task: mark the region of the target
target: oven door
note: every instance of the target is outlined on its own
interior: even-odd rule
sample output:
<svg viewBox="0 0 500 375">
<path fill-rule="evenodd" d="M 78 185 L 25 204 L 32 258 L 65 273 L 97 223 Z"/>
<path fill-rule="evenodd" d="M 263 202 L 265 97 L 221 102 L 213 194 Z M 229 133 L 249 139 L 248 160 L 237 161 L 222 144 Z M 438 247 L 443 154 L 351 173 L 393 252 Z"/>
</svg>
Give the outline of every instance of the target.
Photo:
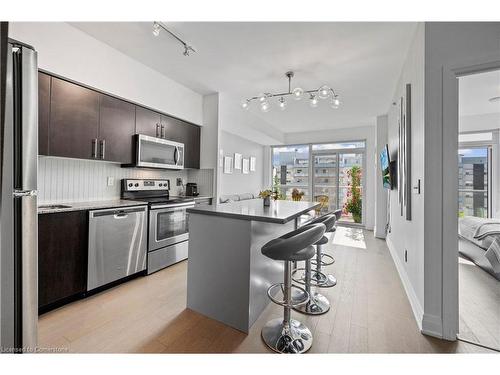
<svg viewBox="0 0 500 375">
<path fill-rule="evenodd" d="M 139 167 L 157 168 L 170 169 L 183 169 L 184 163 L 184 144 L 154 137 L 138 134 L 136 137 L 136 166 Z"/>
<path fill-rule="evenodd" d="M 161 208 L 151 208 L 150 213 L 149 240 L 149 251 L 151 251 L 187 240 L 189 239 L 188 228 L 188 214 L 186 209 L 195 206 L 192 202 Z"/>
</svg>

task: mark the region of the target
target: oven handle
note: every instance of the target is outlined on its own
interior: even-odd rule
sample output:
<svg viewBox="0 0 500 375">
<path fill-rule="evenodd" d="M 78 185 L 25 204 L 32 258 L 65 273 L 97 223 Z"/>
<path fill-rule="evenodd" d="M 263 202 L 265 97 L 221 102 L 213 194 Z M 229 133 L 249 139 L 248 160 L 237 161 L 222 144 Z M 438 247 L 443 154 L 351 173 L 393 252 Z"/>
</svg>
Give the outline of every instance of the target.
<svg viewBox="0 0 500 375">
<path fill-rule="evenodd" d="M 178 208 L 190 208 L 195 207 L 195 203 L 193 202 L 187 202 L 185 203 L 171 204 L 155 206 L 151 207 L 152 210 L 163 209 L 168 209 L 173 208 L 171 209 Z"/>
</svg>

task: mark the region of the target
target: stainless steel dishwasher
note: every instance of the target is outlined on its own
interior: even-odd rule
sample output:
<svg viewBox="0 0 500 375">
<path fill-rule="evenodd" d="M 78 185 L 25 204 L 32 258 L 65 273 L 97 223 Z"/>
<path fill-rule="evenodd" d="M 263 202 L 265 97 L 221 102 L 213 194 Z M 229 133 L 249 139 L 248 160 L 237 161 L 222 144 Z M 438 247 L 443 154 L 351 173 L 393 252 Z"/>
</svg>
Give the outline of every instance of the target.
<svg viewBox="0 0 500 375">
<path fill-rule="evenodd" d="M 89 211 L 88 273 L 87 290 L 91 290 L 109 283 L 137 273 L 146 269 L 147 239 L 147 206 L 130 207 Z"/>
</svg>

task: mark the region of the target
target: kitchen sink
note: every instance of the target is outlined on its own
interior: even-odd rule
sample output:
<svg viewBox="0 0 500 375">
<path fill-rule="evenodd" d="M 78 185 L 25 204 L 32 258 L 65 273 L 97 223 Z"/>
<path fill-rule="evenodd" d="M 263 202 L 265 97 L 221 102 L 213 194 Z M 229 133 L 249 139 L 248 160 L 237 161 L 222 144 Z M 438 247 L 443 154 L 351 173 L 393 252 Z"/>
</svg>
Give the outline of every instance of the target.
<svg viewBox="0 0 500 375">
<path fill-rule="evenodd" d="M 71 208 L 71 206 L 67 205 L 57 204 L 53 204 L 55 205 L 42 205 L 37 208 L 42 209 L 58 209 Z"/>
</svg>

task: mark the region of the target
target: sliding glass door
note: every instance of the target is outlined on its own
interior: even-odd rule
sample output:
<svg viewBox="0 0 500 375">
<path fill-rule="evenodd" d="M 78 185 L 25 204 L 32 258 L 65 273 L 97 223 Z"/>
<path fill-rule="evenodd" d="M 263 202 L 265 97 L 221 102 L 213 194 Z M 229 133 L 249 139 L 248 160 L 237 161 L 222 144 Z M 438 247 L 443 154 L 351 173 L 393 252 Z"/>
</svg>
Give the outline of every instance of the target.
<svg viewBox="0 0 500 375">
<path fill-rule="evenodd" d="M 326 202 L 323 211 L 332 211 L 341 208 L 343 213 L 340 221 L 359 224 L 363 223 L 363 211 L 364 181 L 363 176 L 364 164 L 364 149 L 338 149 L 334 152 L 325 150 L 313 150 L 313 183 L 314 201 Z M 340 144 L 333 144 L 331 146 L 336 146 Z"/>
</svg>

